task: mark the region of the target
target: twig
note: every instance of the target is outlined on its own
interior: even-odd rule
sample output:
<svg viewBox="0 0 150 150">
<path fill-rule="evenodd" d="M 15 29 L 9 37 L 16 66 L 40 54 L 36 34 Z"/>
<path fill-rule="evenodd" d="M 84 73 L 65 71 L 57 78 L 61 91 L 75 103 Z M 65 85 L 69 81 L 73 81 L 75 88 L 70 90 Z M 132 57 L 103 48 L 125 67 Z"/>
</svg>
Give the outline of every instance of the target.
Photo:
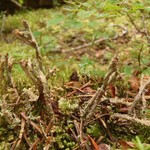
<svg viewBox="0 0 150 150">
<path fill-rule="evenodd" d="M 78 142 L 80 145 L 79 140 L 77 136 L 72 128 L 69 128 L 69 129 L 72 133 L 75 140 L 77 142 Z"/>
<path fill-rule="evenodd" d="M 106 113 L 108 114 L 104 114 L 97 116 L 95 114 L 95 118 L 86 122 L 85 124 L 84 122 L 84 126 L 86 126 L 92 123 L 96 120 L 98 120 L 98 119 L 103 117 L 106 116 L 110 116 L 110 114 Z"/>
<path fill-rule="evenodd" d="M 2 22 L 0 32 L 1 37 L 3 34 L 4 27 L 6 18 L 6 12 L 3 12 L 2 17 Z"/>
<path fill-rule="evenodd" d="M 91 81 L 90 81 L 86 83 L 79 88 L 77 88 L 75 89 L 75 86 L 74 88 L 75 90 L 74 90 L 66 95 L 68 96 L 68 97 L 74 94 L 78 91 L 81 91 L 79 92 L 83 93 L 82 89 L 84 89 L 86 87 L 91 85 Z M 70 87 L 70 86 L 69 85 L 69 87 Z"/>
<path fill-rule="evenodd" d="M 4 68 L 5 64 L 4 66 L 5 62 L 5 61 L 1 55 L 0 56 L 0 77 L 1 83 L 0 83 L 1 85 L 4 78 L 4 70 L 5 66 Z"/>
<path fill-rule="evenodd" d="M 143 12 L 141 11 L 143 10 L 140 10 L 142 15 L 142 18 L 143 26 L 146 38 L 149 45 L 150 48 L 150 38 L 148 29 L 145 22 L 145 17 Z"/>
<path fill-rule="evenodd" d="M 39 126 L 34 123 L 33 121 L 29 120 L 27 116 L 26 117 L 25 113 L 21 113 L 21 115 L 27 122 L 28 120 L 30 124 L 42 135 L 43 135 L 42 131 Z"/>
<path fill-rule="evenodd" d="M 23 136 L 25 140 L 29 147 L 31 146 L 30 142 L 25 133 L 25 131 L 23 135 Z"/>
<path fill-rule="evenodd" d="M 21 127 L 19 136 L 15 143 L 13 144 L 12 149 L 14 150 L 20 146 L 23 136 L 25 129 L 25 123 L 26 125 L 25 119 L 22 118 L 21 123 Z"/>
<path fill-rule="evenodd" d="M 107 125 L 101 117 L 98 118 L 98 119 L 100 123 L 100 125 L 101 123 L 105 131 L 109 137 L 111 141 L 115 141 L 115 139 L 108 128 Z M 95 115 L 95 117 L 96 117 L 96 116 Z"/>
<path fill-rule="evenodd" d="M 143 45 L 142 45 L 139 51 L 138 57 L 139 69 L 141 69 L 141 56 L 143 48 Z"/>
<path fill-rule="evenodd" d="M 142 19 L 144 31 L 141 31 L 141 30 L 136 24 L 133 20 L 131 16 L 130 16 L 128 12 L 127 15 L 130 21 L 135 28 L 138 32 L 146 37 L 149 48 L 150 46 L 150 36 L 147 28 L 145 22 L 145 17 L 141 11 L 142 15 Z"/>
<path fill-rule="evenodd" d="M 48 84 L 46 77 L 43 72 L 39 67 L 40 66 L 36 66 L 38 65 L 34 63 L 34 64 L 30 61 L 28 61 L 22 60 L 20 63 L 21 66 L 24 71 L 29 78 L 30 79 L 31 79 L 35 86 L 38 88 L 39 96 L 38 100 L 40 105 L 43 107 L 44 106 L 46 106 L 46 111 L 49 113 L 54 114 L 53 108 L 52 107 L 51 96 Z"/>
<path fill-rule="evenodd" d="M 53 123 L 54 119 L 52 118 L 49 122 L 48 126 L 46 128 L 45 132 L 48 137 L 49 134 L 50 129 L 51 130 Z"/>
<path fill-rule="evenodd" d="M 125 119 L 132 122 L 136 125 L 140 124 L 142 127 L 144 126 L 148 128 L 149 130 L 150 128 L 150 120 L 141 119 L 137 118 L 124 114 L 114 113 L 116 114 L 111 115 L 111 118 L 118 118 Z"/>
<path fill-rule="evenodd" d="M 17 88 L 13 80 L 12 73 L 13 63 L 14 65 L 13 60 L 13 59 L 9 57 L 8 52 L 5 56 L 5 67 L 6 75 L 6 79 L 5 79 L 8 85 L 13 88 L 13 90 L 17 99 L 16 101 L 16 105 L 20 100 L 20 96 Z"/>
<path fill-rule="evenodd" d="M 42 65 L 42 59 L 40 51 L 40 47 L 39 47 L 37 42 L 36 41 L 34 36 L 30 28 L 29 24 L 27 20 L 23 20 L 23 24 L 25 29 L 25 31 L 21 31 L 17 29 L 16 28 L 13 32 L 16 36 L 17 38 L 29 45 L 35 49 L 36 53 L 36 57 L 37 61 L 39 64 L 40 69 L 43 70 Z"/>
<path fill-rule="evenodd" d="M 145 113 L 146 105 L 145 92 L 143 92 L 142 95 L 142 109 L 141 107 L 142 110 L 143 115 Z M 144 118 L 144 115 L 143 116 Z"/>
<path fill-rule="evenodd" d="M 16 7 L 20 9 L 23 8 L 22 5 L 15 0 L 10 0 Z"/>
<path fill-rule="evenodd" d="M 82 132 L 83 128 L 82 130 L 83 126 L 83 119 L 81 117 L 80 122 L 80 127 L 79 132 L 81 133 L 79 133 L 81 144 L 82 145 L 84 146 L 82 148 L 84 149 L 82 150 L 86 149 L 84 147 L 86 146 L 82 143 L 84 143 L 83 136 L 83 130 Z"/>
<path fill-rule="evenodd" d="M 105 38 L 102 38 L 100 39 L 99 39 L 95 41 L 88 43 L 85 44 L 74 48 L 72 48 L 69 50 L 62 50 L 63 53 L 66 53 L 78 50 L 88 47 L 92 46 L 94 44 L 101 43 L 109 39 Z"/>
<path fill-rule="evenodd" d="M 39 137 L 38 139 L 34 141 L 34 143 L 30 146 L 29 150 L 34 150 L 35 149 L 36 150 L 37 149 L 37 145 L 40 140 Z"/>
<path fill-rule="evenodd" d="M 137 31 L 142 34 L 145 35 L 145 32 L 141 31 L 141 30 L 135 23 L 132 18 L 129 14 L 128 12 L 127 15 L 130 21 Z"/>
<path fill-rule="evenodd" d="M 101 88 L 98 88 L 98 89 L 93 97 L 90 99 L 89 100 L 87 104 L 84 109 L 83 114 L 82 112 L 82 117 L 89 118 L 92 116 L 97 106 L 101 101 L 101 99 L 105 92 L 107 85 L 111 83 L 116 77 L 117 73 L 117 67 L 118 59 L 116 55 L 114 58 L 113 56 L 113 58 L 108 69 L 108 71 L 104 78 L 103 84 L 102 84 Z"/>
<path fill-rule="evenodd" d="M 140 110 L 142 103 L 141 105 L 142 101 L 142 94 L 145 90 L 146 88 L 150 83 L 150 77 L 147 82 L 143 85 L 140 85 L 140 88 L 138 94 L 136 95 L 130 110 L 129 111 L 129 115 L 136 117 L 141 117 L 141 108 Z"/>
<path fill-rule="evenodd" d="M 6 76 L 6 80 L 8 85 L 10 86 L 14 85 L 13 84 L 11 73 L 12 72 L 13 60 L 9 58 L 8 53 L 5 55 L 5 64 Z"/>
<path fill-rule="evenodd" d="M 23 135 L 25 131 L 25 123 L 26 125 L 25 119 L 22 118 L 21 123 L 21 127 L 19 137 L 19 141 L 18 141 L 16 146 L 17 148 L 20 144 L 22 140 Z"/>
<path fill-rule="evenodd" d="M 110 38 L 101 38 L 96 40 L 89 43 L 87 43 L 83 45 L 73 48 L 72 48 L 69 50 L 63 50 L 60 52 L 66 53 L 78 50 L 83 49 L 87 47 L 93 46 L 95 44 L 102 43 L 108 40 L 116 40 L 127 35 L 128 34 L 128 30 L 125 28 L 119 26 L 119 28 L 123 29 L 122 34 L 120 35 L 115 35 L 114 37 Z"/>
</svg>

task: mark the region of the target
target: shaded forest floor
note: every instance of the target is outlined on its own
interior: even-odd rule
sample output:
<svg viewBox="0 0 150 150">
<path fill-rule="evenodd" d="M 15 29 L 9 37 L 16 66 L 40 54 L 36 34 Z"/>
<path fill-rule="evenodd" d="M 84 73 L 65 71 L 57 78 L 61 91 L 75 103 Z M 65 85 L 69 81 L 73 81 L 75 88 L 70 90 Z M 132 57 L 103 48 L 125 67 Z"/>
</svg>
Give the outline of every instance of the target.
<svg viewBox="0 0 150 150">
<path fill-rule="evenodd" d="M 150 149 L 150 68 L 150 51 L 147 37 L 150 36 L 146 32 L 146 28 L 141 25 L 144 21 L 149 29 L 146 18 L 140 25 L 141 19 L 137 17 L 136 19 L 132 20 L 132 13 L 131 16 L 105 17 L 94 18 L 92 13 L 89 15 L 82 10 L 75 14 L 72 7 L 64 6 L 62 8 L 58 8 L 47 10 L 35 10 L 23 12 L 10 16 L 1 15 L 0 60 L 0 78 L 1 82 L 0 95 L 0 149 L 30 149 L 39 150 L 43 149 L 62 150 L 82 150 L 132 149 L 137 149 L 141 150 Z M 141 30 L 138 29 L 134 23 L 138 24 Z"/>
</svg>

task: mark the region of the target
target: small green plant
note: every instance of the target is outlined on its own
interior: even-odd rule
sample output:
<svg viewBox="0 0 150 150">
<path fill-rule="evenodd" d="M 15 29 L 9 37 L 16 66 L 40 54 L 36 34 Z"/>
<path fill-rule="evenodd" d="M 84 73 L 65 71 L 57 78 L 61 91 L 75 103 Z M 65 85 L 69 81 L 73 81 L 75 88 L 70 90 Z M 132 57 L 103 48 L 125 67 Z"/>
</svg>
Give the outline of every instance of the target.
<svg viewBox="0 0 150 150">
<path fill-rule="evenodd" d="M 143 144 L 138 136 L 136 136 L 134 141 L 133 141 L 136 146 L 138 150 L 149 150 L 150 149 L 150 145 L 147 145 Z"/>
</svg>

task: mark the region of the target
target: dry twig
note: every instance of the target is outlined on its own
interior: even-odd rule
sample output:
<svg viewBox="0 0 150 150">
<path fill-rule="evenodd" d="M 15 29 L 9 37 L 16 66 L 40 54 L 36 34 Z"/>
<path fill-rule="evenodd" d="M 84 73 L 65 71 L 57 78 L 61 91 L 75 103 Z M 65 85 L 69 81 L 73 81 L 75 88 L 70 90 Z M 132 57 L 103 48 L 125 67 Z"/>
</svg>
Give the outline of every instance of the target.
<svg viewBox="0 0 150 150">
<path fill-rule="evenodd" d="M 32 121 L 28 119 L 28 117 L 24 114 L 26 113 L 21 113 L 21 117 L 22 116 L 24 120 L 29 121 L 29 122 L 33 127 L 34 128 L 42 135 L 43 135 L 41 128 Z"/>
<path fill-rule="evenodd" d="M 96 40 L 89 43 L 87 43 L 83 45 L 73 48 L 72 48 L 69 50 L 63 50 L 60 52 L 66 53 L 78 50 L 82 49 L 86 49 L 84 48 L 89 47 L 95 44 L 101 43 L 105 42 L 109 40 L 116 40 L 120 38 L 124 37 L 128 34 L 128 30 L 124 27 L 116 26 L 122 29 L 123 30 L 121 35 L 118 35 L 118 34 L 111 38 L 101 38 Z"/>
<path fill-rule="evenodd" d="M 20 146 L 23 136 L 25 129 L 25 123 L 26 125 L 25 119 L 22 118 L 21 122 L 21 126 L 20 133 L 18 138 L 13 145 L 12 148 L 14 150 Z"/>
<path fill-rule="evenodd" d="M 141 110 L 142 106 L 141 108 L 142 102 L 142 95 L 146 89 L 146 88 L 150 83 L 150 77 L 147 82 L 143 85 L 141 83 L 140 88 L 138 94 L 136 95 L 130 110 L 129 113 L 129 115 L 136 117 L 141 117 Z"/>
<path fill-rule="evenodd" d="M 2 22 L 0 30 L 0 35 L 2 36 L 3 35 L 4 25 L 5 27 L 6 16 L 6 12 L 3 12 L 2 17 Z"/>
<path fill-rule="evenodd" d="M 105 92 L 107 86 L 116 78 L 117 72 L 117 67 L 118 59 L 116 55 L 114 58 L 113 56 L 113 58 L 108 69 L 108 71 L 104 78 L 103 84 L 102 84 L 101 88 L 98 88 L 98 89 L 93 97 L 88 101 L 86 107 L 85 105 L 84 111 L 82 115 L 82 117 L 89 118 L 92 116 L 97 106 L 101 101 L 101 99 Z"/>
<path fill-rule="evenodd" d="M 111 118 L 118 118 L 125 119 L 132 122 L 134 125 L 139 125 L 145 127 L 150 130 L 150 120 L 139 119 L 125 114 L 114 113 L 116 114 L 111 115 Z"/>
<path fill-rule="evenodd" d="M 23 24 L 25 29 L 25 31 L 21 31 L 17 29 L 14 30 L 14 34 L 15 34 L 17 38 L 24 42 L 35 49 L 36 51 L 36 58 L 38 63 L 41 70 L 43 70 L 42 65 L 42 58 L 40 52 L 40 47 L 38 45 L 38 43 L 37 43 L 35 38 L 30 28 L 29 24 L 27 20 L 23 20 Z"/>
</svg>

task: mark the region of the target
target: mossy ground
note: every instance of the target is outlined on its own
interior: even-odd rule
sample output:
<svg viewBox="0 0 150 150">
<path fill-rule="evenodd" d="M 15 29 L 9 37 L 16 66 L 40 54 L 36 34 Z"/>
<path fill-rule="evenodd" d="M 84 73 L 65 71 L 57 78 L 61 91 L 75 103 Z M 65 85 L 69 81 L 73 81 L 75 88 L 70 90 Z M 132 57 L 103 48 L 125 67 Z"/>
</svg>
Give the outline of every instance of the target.
<svg viewBox="0 0 150 150">
<path fill-rule="evenodd" d="M 4 24 L 2 35 L 0 38 L 1 42 L 0 47 L 0 56 L 4 55 L 8 53 L 10 57 L 14 58 L 15 62 L 12 73 L 14 81 L 20 90 L 30 88 L 32 88 L 35 93 L 37 92 L 31 81 L 26 76 L 19 65 L 19 61 L 23 59 L 35 59 L 35 50 L 24 43 L 17 40 L 12 31 L 17 28 L 21 30 L 22 26 L 21 22 L 23 19 L 28 20 L 34 35 L 41 49 L 44 65 L 47 68 L 57 68 L 56 73 L 47 81 L 54 96 L 59 102 L 60 108 L 62 102 L 66 99 L 66 103 L 64 102 L 61 109 L 65 115 L 74 114 L 71 110 L 76 110 L 76 106 L 81 102 L 78 102 L 79 98 L 73 97 L 68 101 L 67 94 L 70 89 L 66 89 L 66 84 L 70 81 L 70 77 L 75 70 L 80 78 L 81 85 L 91 80 L 92 84 L 91 89 L 96 90 L 101 84 L 109 63 L 114 54 L 118 54 L 119 58 L 119 64 L 118 71 L 123 75 L 124 81 L 120 80 L 114 86 L 119 86 L 117 96 L 122 98 L 122 96 L 129 97 L 129 98 L 133 96 L 127 92 L 131 89 L 135 92 L 132 86 L 129 85 L 128 80 L 135 71 L 139 71 L 148 64 L 150 57 L 147 44 L 141 44 L 146 43 L 146 39 L 136 32 L 132 25 L 130 24 L 126 16 L 121 16 L 109 19 L 105 18 L 94 19 L 88 18 L 82 18 L 82 13 L 73 15 L 72 12 L 67 11 L 68 6 L 53 9 L 43 9 L 21 12 L 17 13 L 12 16 L 10 15 L 0 22 Z M 71 149 L 71 147 L 76 147 L 77 145 L 69 135 L 70 129 L 74 130 L 74 126 L 72 121 L 68 115 L 68 120 L 63 120 L 63 118 L 58 121 L 59 123 L 52 127 L 52 128 L 57 136 L 54 140 L 58 149 Z M 1 125 L 0 134 L 2 138 L 0 139 L 1 143 L 0 149 L 5 149 L 4 143 L 10 143 L 14 141 L 18 135 L 19 131 L 14 134 L 11 127 L 4 128 L 4 121 L 2 118 L 0 122 Z M 88 47 L 67 53 L 56 52 L 59 50 L 68 50 L 74 47 L 80 46 L 99 38 L 104 38 L 109 38 L 103 44 L 94 44 Z M 87 127 L 85 132 L 96 138 L 105 135 L 103 131 L 101 131 L 98 123 L 93 122 L 92 124 Z M 109 40 L 116 34 L 121 34 L 120 28 L 111 25 L 126 26 L 127 24 L 128 32 L 127 37 L 116 40 Z M 149 76 L 150 72 L 148 68 L 141 73 L 148 76 Z M 35 137 L 29 141 L 34 142 Z M 74 101 L 77 101 L 76 105 L 74 107 Z M 147 117 L 149 117 L 148 110 L 147 108 Z M 65 125 L 70 125 L 71 127 L 65 127 Z M 20 98 L 24 98 L 24 93 Z M 30 132 L 34 132 L 32 128 Z M 143 140 L 143 142 L 147 142 L 147 140 Z M 3 99 L 1 94 L 0 99 Z M 70 104 L 72 107 L 68 108 Z M 23 109 L 21 106 L 19 109 Z M 14 96 L 10 94 L 9 96 Z M 26 106 L 28 111 L 28 106 Z"/>
</svg>

